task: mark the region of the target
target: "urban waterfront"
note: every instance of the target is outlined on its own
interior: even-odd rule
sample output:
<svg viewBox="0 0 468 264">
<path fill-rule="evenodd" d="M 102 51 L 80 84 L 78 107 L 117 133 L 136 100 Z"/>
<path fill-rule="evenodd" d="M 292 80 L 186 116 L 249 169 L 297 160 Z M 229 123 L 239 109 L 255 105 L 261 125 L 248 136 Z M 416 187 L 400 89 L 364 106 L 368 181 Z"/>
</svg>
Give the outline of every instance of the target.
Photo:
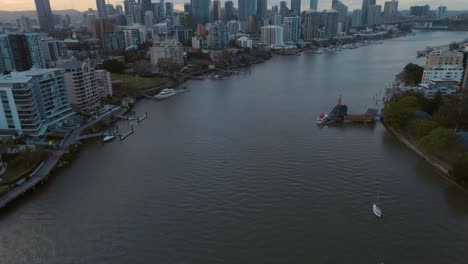
<svg viewBox="0 0 468 264">
<path fill-rule="evenodd" d="M 334 126 L 321 128 L 315 125 L 316 115 L 331 110 L 340 94 L 352 113 L 360 113 L 375 105 L 373 98 L 408 62 L 423 63 L 423 59 L 416 59 L 416 51 L 428 46 L 441 45 L 468 37 L 466 32 L 418 32 L 417 35 L 385 41 L 383 45 L 376 45 L 329 54 L 305 54 L 301 56 L 277 57 L 263 64 L 252 67 L 246 74 L 219 81 L 193 81 L 186 83 L 192 91 L 162 102 L 142 101 L 136 107 L 136 112 L 148 112 L 149 120 L 135 126 L 135 134 L 125 141 L 85 146 L 71 165 L 59 171 L 52 180 L 14 203 L 0 217 L 0 259 L 5 263 L 338 263 L 349 261 L 356 263 L 464 263 L 467 257 L 468 233 L 468 195 L 439 176 L 436 171 L 392 136 L 379 124 L 372 126 Z M 372 215 L 371 206 L 379 194 L 384 217 L 378 220 Z"/>
</svg>

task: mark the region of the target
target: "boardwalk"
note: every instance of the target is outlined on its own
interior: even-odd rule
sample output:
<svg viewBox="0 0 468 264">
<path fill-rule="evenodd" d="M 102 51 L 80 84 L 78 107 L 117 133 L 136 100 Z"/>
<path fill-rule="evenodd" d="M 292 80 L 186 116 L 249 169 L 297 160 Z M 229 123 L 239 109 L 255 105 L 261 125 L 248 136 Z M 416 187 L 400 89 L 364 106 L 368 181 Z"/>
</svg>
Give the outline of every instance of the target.
<svg viewBox="0 0 468 264">
<path fill-rule="evenodd" d="M 108 117 L 120 112 L 121 108 L 117 107 L 112 110 L 106 113 L 92 121 L 72 131 L 68 136 L 62 143 L 59 148 L 55 151 L 53 153 L 40 169 L 33 175 L 31 179 L 14 189 L 10 191 L 6 194 L 0 198 L 0 208 L 4 208 L 7 204 L 26 192 L 44 180 L 52 171 L 56 167 L 62 156 L 69 147 L 80 139 L 80 135 L 81 131 L 95 124 L 101 120 Z"/>
</svg>

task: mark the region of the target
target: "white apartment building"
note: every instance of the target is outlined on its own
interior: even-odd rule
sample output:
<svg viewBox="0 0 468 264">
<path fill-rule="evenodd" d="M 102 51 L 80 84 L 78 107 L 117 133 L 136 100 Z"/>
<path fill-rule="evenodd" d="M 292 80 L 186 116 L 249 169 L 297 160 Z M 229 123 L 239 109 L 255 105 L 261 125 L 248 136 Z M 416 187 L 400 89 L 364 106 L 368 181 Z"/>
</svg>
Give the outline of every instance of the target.
<svg viewBox="0 0 468 264">
<path fill-rule="evenodd" d="M 14 72 L 8 75 L 0 77 L 0 135 L 26 134 L 36 136 L 44 135 L 49 126 L 59 122 L 74 114 L 71 108 L 67 96 L 63 72 L 59 69 L 32 69 L 32 70 L 21 72 Z"/>
<path fill-rule="evenodd" d="M 280 46 L 284 45 L 283 36 L 283 27 L 274 25 L 268 25 L 270 26 L 261 27 L 261 43 L 269 45 Z"/>
<path fill-rule="evenodd" d="M 462 82 L 463 74 L 464 70 L 462 65 L 437 65 L 432 67 L 424 69 L 424 72 L 422 82 L 423 84 L 428 83 L 432 80 L 454 80 L 460 83 Z"/>
<path fill-rule="evenodd" d="M 71 105 L 76 111 L 86 113 L 92 113 L 99 108 L 101 93 L 98 86 L 95 70 L 92 66 L 89 61 L 79 61 L 73 58 L 72 60 L 67 61 L 59 66 L 57 67 L 63 69 L 65 82 L 66 84 L 68 97 Z"/>
<path fill-rule="evenodd" d="M 250 39 L 244 36 L 245 37 L 240 37 L 240 38 L 236 40 L 237 45 L 242 48 L 247 48 L 252 49 L 253 45 L 253 41 Z"/>
<path fill-rule="evenodd" d="M 150 49 L 151 64 L 156 65 L 160 59 L 168 59 L 179 64 L 184 64 L 184 56 L 182 44 L 177 41 L 174 37 L 167 36 L 165 37 L 158 37 L 153 41 L 153 45 Z"/>
</svg>

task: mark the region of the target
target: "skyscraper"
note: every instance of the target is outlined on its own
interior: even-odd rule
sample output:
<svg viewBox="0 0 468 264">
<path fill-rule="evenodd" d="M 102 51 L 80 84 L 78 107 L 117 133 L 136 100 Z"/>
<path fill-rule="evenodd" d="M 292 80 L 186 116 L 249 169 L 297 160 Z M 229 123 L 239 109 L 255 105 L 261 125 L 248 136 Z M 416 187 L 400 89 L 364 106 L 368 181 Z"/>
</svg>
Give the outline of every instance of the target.
<svg viewBox="0 0 468 264">
<path fill-rule="evenodd" d="M 241 22 L 244 21 L 248 21 L 250 16 L 254 16 L 256 13 L 256 0 L 238 0 L 238 5 L 239 19 Z"/>
<path fill-rule="evenodd" d="M 283 21 L 284 35 L 284 41 L 287 42 L 296 42 L 300 39 L 301 35 L 301 20 L 299 16 L 291 16 L 289 17 L 285 17 Z"/>
<path fill-rule="evenodd" d="M 371 5 L 368 10 L 367 25 L 377 25 L 381 24 L 381 20 L 382 6 L 380 5 Z"/>
<path fill-rule="evenodd" d="M 166 17 L 173 17 L 174 13 L 174 7 L 172 2 L 169 2 L 165 3 L 165 13 Z"/>
<path fill-rule="evenodd" d="M 347 23 L 348 7 L 345 5 L 339 0 L 333 0 L 332 3 L 332 9 L 336 10 L 339 14 L 338 27 L 338 32 L 346 32 L 347 30 Z"/>
<path fill-rule="evenodd" d="M 249 31 L 250 25 L 252 23 L 248 23 L 251 21 L 250 17 L 254 17 L 256 13 L 256 0 L 238 0 L 238 10 L 239 20 L 241 23 L 241 29 L 244 31 Z"/>
<path fill-rule="evenodd" d="M 325 12 L 324 14 L 326 14 L 326 20 L 325 29 L 324 34 L 325 32 L 325 37 L 330 38 L 336 37 L 338 32 L 339 12 L 333 10 L 329 12 Z"/>
<path fill-rule="evenodd" d="M 211 48 L 218 49 L 222 49 L 227 47 L 228 41 L 228 35 L 226 25 L 223 21 L 217 21 L 212 23 L 211 22 L 210 27 L 209 34 L 207 38 L 209 47 Z"/>
<path fill-rule="evenodd" d="M 103 18 L 107 17 L 106 2 L 105 0 L 96 0 L 96 4 L 99 18 Z"/>
<path fill-rule="evenodd" d="M 281 17 L 281 21 L 284 17 L 289 15 L 289 10 L 287 6 L 287 2 L 285 1 L 281 1 L 280 3 L 280 7 L 279 12 Z"/>
<path fill-rule="evenodd" d="M 320 38 L 320 30 L 323 26 L 322 15 L 322 13 L 312 9 L 309 10 L 303 13 L 302 18 L 303 36 L 305 41 L 311 41 L 316 38 Z"/>
<path fill-rule="evenodd" d="M 291 0 L 291 11 L 292 15 L 300 15 L 301 11 L 301 0 Z"/>
<path fill-rule="evenodd" d="M 362 13 L 362 25 L 368 25 L 368 18 L 369 6 L 374 5 L 376 5 L 376 0 L 363 0 L 362 3 L 362 9 L 361 7 Z"/>
<path fill-rule="evenodd" d="M 397 16 L 398 12 L 398 1 L 394 0 L 390 1 L 385 2 L 384 9 L 384 16 L 385 22 L 390 22 Z"/>
<path fill-rule="evenodd" d="M 205 25 L 205 24 L 210 22 L 210 14 L 209 10 L 210 6 L 210 0 L 191 0 L 192 14 L 192 26 L 195 30 L 196 29 L 198 24 L 201 24 Z"/>
<path fill-rule="evenodd" d="M 189 13 L 191 12 L 191 4 L 189 3 L 185 3 L 184 6 L 184 12 Z"/>
<path fill-rule="evenodd" d="M 152 8 L 152 4 L 151 0 L 142 0 L 141 11 L 141 13 L 143 17 L 143 22 L 146 15 L 146 12 L 149 11 L 153 12 Z M 154 17 L 154 12 L 153 15 Z"/>
<path fill-rule="evenodd" d="M 233 2 L 231 1 L 226 1 L 225 4 L 225 21 L 229 21 L 234 20 L 234 9 Z"/>
<path fill-rule="evenodd" d="M 213 3 L 213 21 L 221 20 L 221 4 L 220 0 L 214 0 Z"/>
<path fill-rule="evenodd" d="M 165 10 L 165 2 L 164 0 L 160 0 L 160 12 L 159 16 L 162 18 L 164 18 L 166 13 Z"/>
<path fill-rule="evenodd" d="M 313 10 L 317 10 L 318 8 L 318 0 L 310 0 L 310 9 Z"/>
<path fill-rule="evenodd" d="M 53 30 L 54 28 L 54 24 L 53 17 L 49 0 L 35 0 L 36 10 L 38 17 L 40 28 L 40 29 L 44 31 Z"/>
<path fill-rule="evenodd" d="M 267 13 L 267 0 L 257 0 L 257 18 L 260 20 L 264 19 L 266 17 Z"/>
<path fill-rule="evenodd" d="M 354 10 L 352 14 L 352 26 L 354 27 L 358 27 L 362 25 L 362 11 L 359 9 L 355 10 Z"/>
</svg>

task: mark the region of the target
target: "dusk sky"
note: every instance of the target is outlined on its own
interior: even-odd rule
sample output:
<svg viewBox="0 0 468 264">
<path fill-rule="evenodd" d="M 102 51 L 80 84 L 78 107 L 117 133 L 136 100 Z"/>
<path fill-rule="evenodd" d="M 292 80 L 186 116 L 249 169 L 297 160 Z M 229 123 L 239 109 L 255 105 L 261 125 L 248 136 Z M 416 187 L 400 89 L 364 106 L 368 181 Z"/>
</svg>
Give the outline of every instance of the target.
<svg viewBox="0 0 468 264">
<path fill-rule="evenodd" d="M 412 5 L 418 5 L 429 4 L 433 9 L 442 4 L 448 6 L 449 10 L 468 10 L 468 0 L 400 0 L 400 9 L 407 9 Z M 85 10 L 90 7 L 96 9 L 96 0 L 50 0 L 53 10 L 59 10 L 68 9 Z M 34 0 L 1 0 L 2 4 L 0 10 L 6 10 L 10 11 L 19 10 L 35 10 Z M 350 10 L 361 8 L 360 7 L 362 0 L 342 0 L 343 3 L 349 6 Z M 331 0 L 319 0 L 319 10 L 331 8 Z M 189 2 L 189 0 L 173 0 L 174 4 L 176 5 L 176 9 L 180 10 L 184 2 Z M 302 0 L 302 5 L 304 9 L 307 9 L 309 4 L 309 0 Z M 109 3 L 116 4 L 121 4 L 123 0 L 108 0 Z M 277 4 L 281 1 L 279 0 L 270 0 L 268 5 Z M 385 0 L 377 0 L 378 3 L 383 5 Z M 235 5 L 237 5 L 237 0 L 234 0 Z M 291 1 L 288 0 L 288 6 Z"/>
</svg>

